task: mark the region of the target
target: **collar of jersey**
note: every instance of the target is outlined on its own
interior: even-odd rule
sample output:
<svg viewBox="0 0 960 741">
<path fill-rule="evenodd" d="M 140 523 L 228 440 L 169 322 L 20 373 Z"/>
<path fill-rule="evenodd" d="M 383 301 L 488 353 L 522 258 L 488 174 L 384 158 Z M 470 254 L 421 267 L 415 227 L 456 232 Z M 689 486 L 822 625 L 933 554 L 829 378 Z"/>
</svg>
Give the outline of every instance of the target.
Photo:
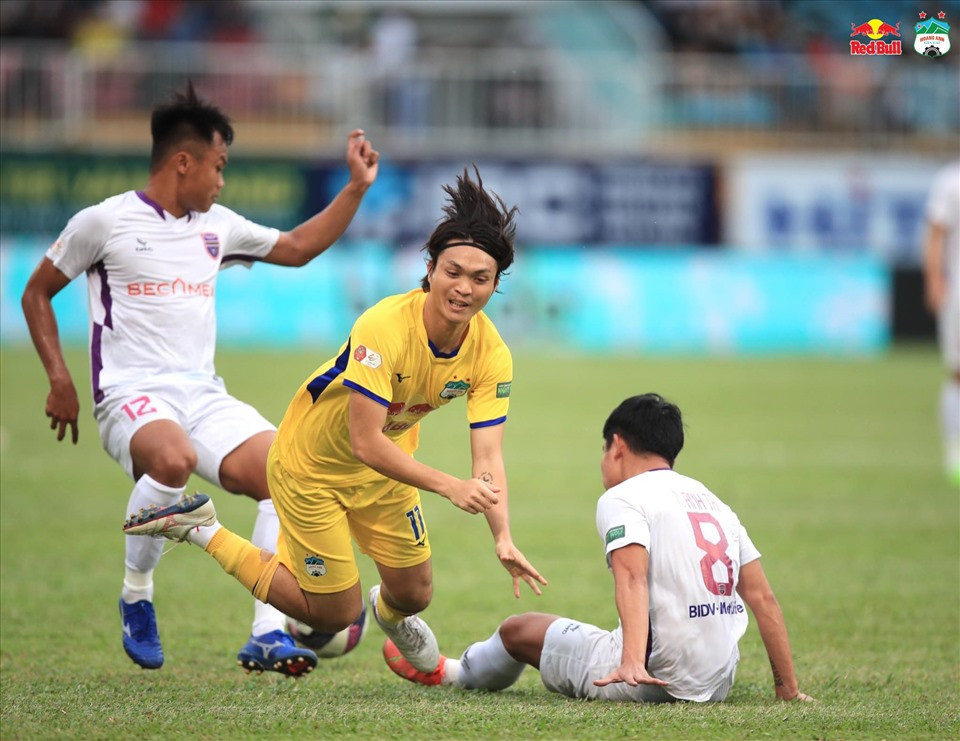
<svg viewBox="0 0 960 741">
<path fill-rule="evenodd" d="M 447 359 L 456 357 L 462 346 L 462 344 L 450 353 L 444 353 L 439 350 L 432 341 L 428 337 L 428 345 L 433 354 L 436 358 Z"/>
<path fill-rule="evenodd" d="M 147 205 L 154 209 L 165 222 L 167 213 L 161 205 L 152 199 L 143 191 L 137 190 L 135 192 L 138 198 Z M 192 211 L 188 211 L 186 215 L 188 222 L 192 220 Z M 170 214 L 171 218 L 177 219 Z"/>
</svg>

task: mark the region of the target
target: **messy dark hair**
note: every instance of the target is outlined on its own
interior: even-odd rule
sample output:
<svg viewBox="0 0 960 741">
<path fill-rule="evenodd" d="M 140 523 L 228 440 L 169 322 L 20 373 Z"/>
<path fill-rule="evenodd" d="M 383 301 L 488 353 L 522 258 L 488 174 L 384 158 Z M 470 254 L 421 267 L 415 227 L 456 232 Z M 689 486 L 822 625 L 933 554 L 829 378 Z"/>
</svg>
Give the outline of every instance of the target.
<svg viewBox="0 0 960 741">
<path fill-rule="evenodd" d="M 516 206 L 508 208 L 498 194 L 485 190 L 478 170 L 475 164 L 476 183 L 471 179 L 467 168 L 457 179 L 456 187 L 448 185 L 442 186 L 449 198 L 443 209 L 445 217 L 434 230 L 423 249 L 427 252 L 429 265 L 435 266 L 440 253 L 447 247 L 465 244 L 475 246 L 490 255 L 497 263 L 497 280 L 514 261 L 514 244 L 516 229 L 513 217 L 519 212 Z M 429 270 L 420 283 L 424 291 L 429 291 Z"/>
<path fill-rule="evenodd" d="M 219 133 L 227 146 L 232 143 L 234 132 L 228 117 L 217 107 L 200 99 L 197 95 L 192 82 L 188 81 L 186 93 L 175 93 L 170 102 L 157 105 L 152 112 L 151 121 L 152 146 L 150 168 L 154 172 L 170 154 L 188 142 L 197 142 L 209 145 L 213 143 L 215 132 Z"/>
<path fill-rule="evenodd" d="M 609 447 L 615 433 L 621 437 L 630 451 L 636 454 L 652 453 L 664 457 L 672 467 L 685 442 L 681 412 L 677 406 L 655 393 L 648 393 L 627 398 L 612 412 L 602 428 L 605 447 Z"/>
</svg>

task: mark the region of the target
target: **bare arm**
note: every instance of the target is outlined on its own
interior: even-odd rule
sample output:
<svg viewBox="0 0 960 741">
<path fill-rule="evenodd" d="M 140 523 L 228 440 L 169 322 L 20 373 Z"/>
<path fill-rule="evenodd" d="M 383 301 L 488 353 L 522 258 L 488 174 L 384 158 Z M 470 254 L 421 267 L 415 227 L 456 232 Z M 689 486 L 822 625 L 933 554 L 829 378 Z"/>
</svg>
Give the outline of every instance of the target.
<svg viewBox="0 0 960 741">
<path fill-rule="evenodd" d="M 78 429 L 79 401 L 73 381 L 62 354 L 56 317 L 52 305 L 52 298 L 71 281 L 53 265 L 49 258 L 44 257 L 28 281 L 21 300 L 22 309 L 34 344 L 48 377 L 50 389 L 46 402 L 46 414 L 51 420 L 51 429 L 58 429 L 58 441 L 63 440 L 68 426 L 71 430 L 71 439 L 75 445 L 78 440 Z"/>
<path fill-rule="evenodd" d="M 782 611 L 758 559 L 741 567 L 737 591 L 753 613 L 771 664 L 776 695 L 779 699 L 808 701 L 813 699 L 799 691 L 786 627 Z"/>
<path fill-rule="evenodd" d="M 366 465 L 387 477 L 445 497 L 458 507 L 472 514 L 487 510 L 498 502 L 497 489 L 478 479 L 462 480 L 421 463 L 403 451 L 382 432 L 386 419 L 386 407 L 358 392 L 352 391 L 348 403 L 350 443 L 355 457 Z"/>
<path fill-rule="evenodd" d="M 513 578 L 514 595 L 519 599 L 521 578 L 538 596 L 542 593 L 539 585 L 548 583 L 527 560 L 521 551 L 514 545 L 510 531 L 507 481 L 502 452 L 503 424 L 471 429 L 471 451 L 474 477 L 483 481 L 497 491 L 499 501 L 484 512 L 493 537 L 498 558 Z"/>
<path fill-rule="evenodd" d="M 946 230 L 944 226 L 938 223 L 928 222 L 924 238 L 924 279 L 925 299 L 927 307 L 934 316 L 938 315 L 946 293 L 946 280 L 943 270 L 943 255 L 946 238 Z"/>
<path fill-rule="evenodd" d="M 350 181 L 326 208 L 290 231 L 281 233 L 271 252 L 264 258 L 265 262 L 289 266 L 302 266 L 323 252 L 339 238 L 350 224 L 367 190 L 377 177 L 379 154 L 364 137 L 363 130 L 352 131 L 348 140 L 346 160 L 350 171 Z"/>
<path fill-rule="evenodd" d="M 606 676 L 593 682 L 599 687 L 618 682 L 624 682 L 631 686 L 649 684 L 665 686 L 667 682 L 651 676 L 645 666 L 649 627 L 649 601 L 648 580 L 649 554 L 646 548 L 638 544 L 631 544 L 611 552 L 611 566 L 615 584 L 615 599 L 622 627 L 623 645 L 620 665 Z"/>
</svg>

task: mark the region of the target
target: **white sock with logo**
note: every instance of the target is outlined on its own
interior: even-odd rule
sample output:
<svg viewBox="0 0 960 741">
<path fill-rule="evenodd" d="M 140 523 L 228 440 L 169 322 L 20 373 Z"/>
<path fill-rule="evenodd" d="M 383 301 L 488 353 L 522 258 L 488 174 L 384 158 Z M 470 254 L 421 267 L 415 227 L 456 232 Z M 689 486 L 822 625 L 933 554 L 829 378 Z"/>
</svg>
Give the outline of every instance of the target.
<svg viewBox="0 0 960 741">
<path fill-rule="evenodd" d="M 269 499 L 258 501 L 258 513 L 250 541 L 253 545 L 272 553 L 276 553 L 280 526 L 274 503 Z M 285 630 L 285 616 L 281 611 L 270 605 L 255 599 L 252 634 L 256 636 L 276 630 Z"/>
<path fill-rule="evenodd" d="M 445 667 L 444 684 L 453 684 L 470 689 L 502 690 L 515 683 L 527 665 L 517 661 L 507 652 L 501 640 L 498 628 L 491 637 L 485 641 L 472 644 L 463 653 L 459 661 L 448 660 Z"/>
<path fill-rule="evenodd" d="M 153 601 L 153 572 L 161 556 L 166 541 L 160 536 L 149 537 L 129 535 L 125 537 L 125 573 L 121 595 L 124 602 L 131 604 L 142 600 Z M 185 491 L 185 487 L 170 487 L 159 483 L 146 474 L 138 480 L 131 493 L 127 506 L 126 517 L 152 505 L 156 505 L 162 508 L 176 503 Z"/>
</svg>

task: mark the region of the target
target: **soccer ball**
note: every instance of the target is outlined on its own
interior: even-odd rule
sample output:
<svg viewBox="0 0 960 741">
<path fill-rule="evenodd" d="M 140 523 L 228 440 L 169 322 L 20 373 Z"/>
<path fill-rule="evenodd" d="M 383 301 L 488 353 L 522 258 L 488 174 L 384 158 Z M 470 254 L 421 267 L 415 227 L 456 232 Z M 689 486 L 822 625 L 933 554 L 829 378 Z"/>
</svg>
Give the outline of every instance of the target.
<svg viewBox="0 0 960 741">
<path fill-rule="evenodd" d="M 368 626 L 366 605 L 364 604 L 361 614 L 350 626 L 336 633 L 323 633 L 315 631 L 307 625 L 290 617 L 286 617 L 286 629 L 296 642 L 312 650 L 321 658 L 337 658 L 350 652 L 358 645 L 365 633 Z"/>
</svg>

